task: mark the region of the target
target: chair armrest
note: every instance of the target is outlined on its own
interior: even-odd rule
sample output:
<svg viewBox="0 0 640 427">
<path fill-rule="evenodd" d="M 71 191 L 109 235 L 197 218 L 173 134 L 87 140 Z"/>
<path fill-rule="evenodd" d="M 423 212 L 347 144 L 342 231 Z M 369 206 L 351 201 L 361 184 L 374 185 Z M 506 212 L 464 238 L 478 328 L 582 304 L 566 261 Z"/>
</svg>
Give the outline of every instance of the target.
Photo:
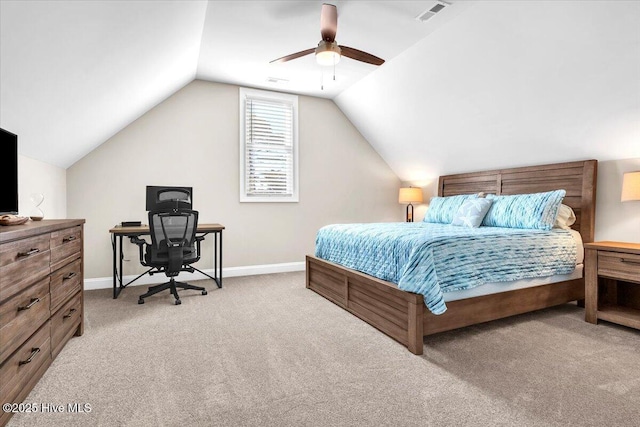
<svg viewBox="0 0 640 427">
<path fill-rule="evenodd" d="M 199 260 L 201 252 L 201 243 L 204 239 L 205 241 L 205 236 L 196 236 L 195 238 L 197 255 L 197 259 Z"/>
<path fill-rule="evenodd" d="M 130 242 L 139 246 L 143 246 L 146 244 L 148 244 L 146 240 L 144 239 L 142 239 L 137 236 L 130 236 Z"/>
<path fill-rule="evenodd" d="M 144 246 L 149 244 L 146 240 L 141 238 L 137 236 L 130 236 L 130 242 L 137 245 L 139 248 L 139 259 L 141 264 L 145 266 L 147 266 L 147 265 L 144 258 Z"/>
</svg>

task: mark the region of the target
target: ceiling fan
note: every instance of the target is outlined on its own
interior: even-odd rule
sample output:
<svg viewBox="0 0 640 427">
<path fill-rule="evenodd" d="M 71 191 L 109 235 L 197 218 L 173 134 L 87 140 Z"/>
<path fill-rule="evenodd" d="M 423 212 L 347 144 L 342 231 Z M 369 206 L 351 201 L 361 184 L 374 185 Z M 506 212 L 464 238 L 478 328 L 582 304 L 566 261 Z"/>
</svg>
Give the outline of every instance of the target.
<svg viewBox="0 0 640 427">
<path fill-rule="evenodd" d="M 295 53 L 270 61 L 270 63 L 281 62 L 285 62 L 302 57 L 315 52 L 316 60 L 320 65 L 328 66 L 332 66 L 339 62 L 341 55 L 355 60 L 379 66 L 386 62 L 382 59 L 363 51 L 342 45 L 338 45 L 335 39 L 337 28 L 337 9 L 335 5 L 324 3 L 322 6 L 320 26 L 322 39 L 316 48 L 312 48 Z"/>
</svg>

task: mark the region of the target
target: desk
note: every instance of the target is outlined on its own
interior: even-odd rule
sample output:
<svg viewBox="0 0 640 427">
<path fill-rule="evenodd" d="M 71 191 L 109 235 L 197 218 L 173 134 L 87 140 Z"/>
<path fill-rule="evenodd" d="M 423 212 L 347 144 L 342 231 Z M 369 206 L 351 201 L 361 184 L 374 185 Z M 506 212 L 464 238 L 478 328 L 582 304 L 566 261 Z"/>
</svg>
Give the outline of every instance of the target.
<svg viewBox="0 0 640 427">
<path fill-rule="evenodd" d="M 151 268 L 125 284 L 123 282 L 123 255 L 122 250 L 123 238 L 126 237 L 150 235 L 149 226 L 145 225 L 130 227 L 123 227 L 119 225 L 109 230 L 111 234 L 113 257 L 113 298 L 116 299 L 119 295 L 121 291 L 129 285 L 148 273 L 154 268 Z M 220 224 L 198 224 L 196 231 L 197 235 L 204 236 L 210 234 L 214 234 L 214 255 L 213 259 L 214 263 L 213 276 L 209 275 L 194 267 L 197 271 L 214 280 L 220 289 L 222 286 L 222 231 L 226 228 Z"/>
</svg>

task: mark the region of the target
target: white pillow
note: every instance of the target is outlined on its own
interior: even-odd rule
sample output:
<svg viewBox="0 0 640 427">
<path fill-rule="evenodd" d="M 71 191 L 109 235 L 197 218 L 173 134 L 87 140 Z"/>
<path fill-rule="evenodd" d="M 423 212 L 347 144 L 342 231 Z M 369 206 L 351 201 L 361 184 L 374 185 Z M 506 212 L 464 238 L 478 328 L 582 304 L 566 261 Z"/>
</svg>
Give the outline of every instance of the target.
<svg viewBox="0 0 640 427">
<path fill-rule="evenodd" d="M 575 222 L 576 218 L 574 211 L 568 205 L 561 204 L 558 210 L 558 214 L 554 224 L 554 228 L 570 229 Z"/>
</svg>

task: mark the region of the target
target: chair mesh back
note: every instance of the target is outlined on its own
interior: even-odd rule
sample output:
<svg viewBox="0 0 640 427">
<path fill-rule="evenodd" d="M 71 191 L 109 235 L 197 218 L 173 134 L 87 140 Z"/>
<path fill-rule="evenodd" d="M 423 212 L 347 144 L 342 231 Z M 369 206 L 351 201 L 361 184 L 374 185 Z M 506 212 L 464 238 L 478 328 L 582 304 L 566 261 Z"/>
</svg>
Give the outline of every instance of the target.
<svg viewBox="0 0 640 427">
<path fill-rule="evenodd" d="M 153 248 L 159 253 L 166 252 L 169 245 L 179 245 L 185 248 L 189 248 L 194 245 L 198 216 L 198 212 L 191 210 L 179 210 L 177 211 L 155 211 L 149 213 L 149 220 L 151 232 L 151 237 Z"/>
</svg>

